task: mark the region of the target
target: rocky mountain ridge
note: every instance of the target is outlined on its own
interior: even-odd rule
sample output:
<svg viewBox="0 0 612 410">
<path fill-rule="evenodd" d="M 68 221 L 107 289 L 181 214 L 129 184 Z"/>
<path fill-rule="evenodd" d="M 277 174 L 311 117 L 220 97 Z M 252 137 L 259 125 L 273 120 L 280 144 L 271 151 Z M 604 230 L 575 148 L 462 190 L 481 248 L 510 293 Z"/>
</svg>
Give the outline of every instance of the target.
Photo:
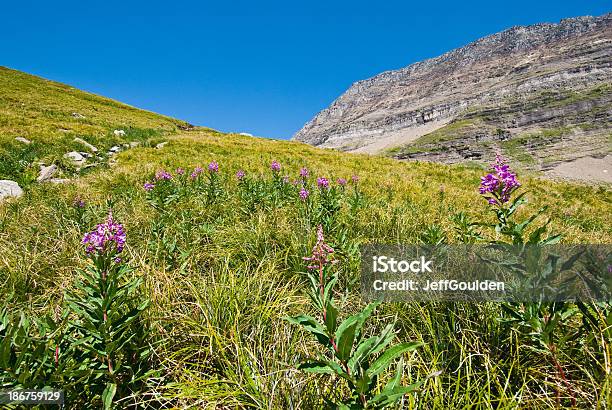
<svg viewBox="0 0 612 410">
<path fill-rule="evenodd" d="M 612 107 L 612 13 L 597 17 L 581 17 L 565 19 L 555 24 L 546 23 L 527 26 L 518 26 L 483 38 L 437 57 L 413 64 L 402 69 L 384 72 L 372 78 L 356 82 L 343 94 L 296 133 L 294 139 L 318 146 L 350 151 L 387 154 L 402 159 L 418 158 L 447 162 L 456 162 L 485 156 L 488 150 L 508 148 L 520 155 L 523 140 L 532 141 L 531 148 L 525 147 L 526 164 L 542 170 L 558 162 L 589 155 L 606 155 L 610 150 Z M 541 133 L 554 135 L 553 141 L 539 144 L 551 155 L 538 156 L 538 144 L 532 142 Z M 568 157 L 556 158 L 577 144 L 585 146 Z"/>
</svg>

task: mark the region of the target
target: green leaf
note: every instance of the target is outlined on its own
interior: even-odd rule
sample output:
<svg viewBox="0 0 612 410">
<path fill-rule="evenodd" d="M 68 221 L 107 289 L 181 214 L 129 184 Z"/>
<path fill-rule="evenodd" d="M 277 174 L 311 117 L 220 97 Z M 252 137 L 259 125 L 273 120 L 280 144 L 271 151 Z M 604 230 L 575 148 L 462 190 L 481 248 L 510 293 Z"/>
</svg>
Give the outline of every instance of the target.
<svg viewBox="0 0 612 410">
<path fill-rule="evenodd" d="M 336 330 L 337 322 L 338 310 L 333 303 L 333 302 L 330 301 L 327 306 L 326 309 L 326 315 L 325 324 L 329 333 L 329 334 L 333 334 Z"/>
<path fill-rule="evenodd" d="M 421 385 L 426 381 L 424 380 L 415 383 L 408 386 L 399 386 L 392 389 L 385 389 L 371 400 L 370 399 L 369 404 L 374 404 L 377 408 L 382 408 L 390 406 L 394 404 L 407 394 L 414 392 Z"/>
<path fill-rule="evenodd" d="M 366 307 L 359 315 L 360 317 L 358 326 L 356 330 L 356 334 L 359 335 L 364 324 L 367 319 L 371 316 L 374 311 L 378 306 L 381 302 L 370 302 Z"/>
<path fill-rule="evenodd" d="M 113 399 L 116 393 L 117 385 L 114 383 L 107 383 L 106 387 L 104 390 L 102 394 L 103 408 L 106 410 L 111 409 Z"/>
<path fill-rule="evenodd" d="M 386 347 L 391 342 L 395 335 L 393 331 L 394 324 L 388 324 L 379 336 L 373 336 L 363 341 L 358 345 L 348 363 L 350 369 L 354 373 L 364 360 L 365 361 L 371 355 L 375 354 Z"/>
<path fill-rule="evenodd" d="M 423 345 L 423 343 L 419 342 L 405 342 L 392 347 L 386 351 L 373 362 L 367 372 L 370 377 L 378 374 L 385 370 L 394 359 L 402 355 L 403 353 L 411 351 Z"/>
<path fill-rule="evenodd" d="M 525 203 L 527 203 L 527 199 L 522 198 L 526 195 L 527 192 L 524 192 L 515 198 L 508 210 L 508 216 L 510 216 L 517 210 L 519 206 Z"/>
<path fill-rule="evenodd" d="M 577 252 L 565 261 L 560 268 L 560 271 L 565 271 L 571 269 L 575 263 L 585 251 L 585 249 L 582 249 L 578 252 Z"/>
<path fill-rule="evenodd" d="M 306 315 L 299 315 L 293 318 L 289 317 L 284 318 L 291 323 L 296 324 L 302 326 L 306 330 L 315 336 L 320 343 L 328 347 L 330 346 L 330 341 L 328 336 L 323 328 L 313 317 Z"/>
<path fill-rule="evenodd" d="M 327 374 L 337 374 L 342 372 L 342 369 L 336 363 L 323 361 L 316 361 L 307 361 L 300 364 L 297 368 L 306 372 L 312 373 Z"/>
<path fill-rule="evenodd" d="M 550 245 L 558 243 L 562 239 L 563 235 L 562 234 L 558 234 L 549 237 L 543 240 L 538 244 L 543 245 Z"/>
<path fill-rule="evenodd" d="M 381 303 L 379 302 L 372 302 L 361 312 L 347 318 L 339 325 L 335 335 L 335 339 L 339 341 L 342 337 L 342 335 L 346 330 L 355 326 L 353 332 L 353 340 L 355 335 L 359 335 L 360 332 L 365 322 L 373 312 L 376 307 Z M 353 341 L 351 340 L 351 346 Z"/>
<path fill-rule="evenodd" d="M 373 349 L 371 354 L 375 354 L 379 352 L 383 349 L 392 341 L 395 336 L 394 331 L 393 333 L 394 323 L 386 326 L 379 338 L 379 341 Z"/>
<path fill-rule="evenodd" d="M 396 374 L 394 378 L 390 380 L 383 391 L 387 390 L 391 391 L 397 387 L 400 386 L 401 379 L 403 372 L 404 361 L 402 357 L 398 362 Z"/>
<path fill-rule="evenodd" d="M 352 349 L 353 343 L 355 336 L 356 330 L 359 323 L 359 316 L 355 317 L 351 317 L 347 319 L 338 327 L 337 336 L 337 349 L 336 354 L 338 358 L 343 361 L 347 360 L 350 355 Z"/>
<path fill-rule="evenodd" d="M 358 345 L 353 354 L 348 362 L 348 365 L 353 374 L 362 361 L 367 358 L 378 341 L 380 337 L 374 336 L 364 340 Z"/>
</svg>

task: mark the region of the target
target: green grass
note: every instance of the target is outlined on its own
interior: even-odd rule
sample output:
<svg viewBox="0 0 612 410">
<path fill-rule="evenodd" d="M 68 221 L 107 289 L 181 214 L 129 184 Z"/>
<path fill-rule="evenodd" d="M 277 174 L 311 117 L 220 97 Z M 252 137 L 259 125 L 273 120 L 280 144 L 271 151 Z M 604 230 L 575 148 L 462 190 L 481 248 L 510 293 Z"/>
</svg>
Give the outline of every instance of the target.
<svg viewBox="0 0 612 410">
<path fill-rule="evenodd" d="M 73 150 L 84 151 L 83 147 L 74 141 L 74 137 L 79 137 L 93 144 L 103 152 L 114 145 L 132 141 L 144 142 L 175 133 L 179 126 L 186 127 L 187 123 L 175 119 L 135 108 L 110 99 L 81 91 L 69 86 L 3 67 L 0 68 L 0 179 L 13 179 L 23 184 L 29 183 L 38 170 L 36 162 L 53 163 L 63 166 L 66 172 L 71 172 L 62 159 L 65 153 Z M 29 147 L 15 140 L 16 137 L 23 137 L 33 142 Z M 126 130 L 126 137 L 115 137 L 112 131 L 116 129 Z M 76 118 L 73 113 L 79 114 L 85 118 Z"/>
<path fill-rule="evenodd" d="M 411 143 L 406 145 L 389 149 L 382 154 L 385 156 L 392 157 L 401 154 L 407 154 L 425 152 L 434 152 L 447 150 L 447 147 L 441 144 L 462 138 L 466 134 L 476 129 L 481 129 L 485 126 L 483 122 L 480 118 L 471 118 L 469 119 L 462 119 L 454 121 L 435 131 L 420 137 Z"/>
<path fill-rule="evenodd" d="M 359 263 L 350 250 L 365 242 L 414 243 L 430 225 L 439 225 L 451 243 L 457 241 L 449 217 L 459 211 L 491 221 L 486 203 L 476 192 L 483 171 L 474 167 L 413 162 L 403 163 L 384 158 L 322 150 L 295 142 L 267 140 L 200 129 L 186 133 L 164 134 L 169 143 L 161 151 L 143 145 L 117 155 L 117 165 L 84 175 L 67 185 L 29 184 L 25 197 L 0 204 L 0 293 L 8 309 L 58 315 L 63 304 L 64 290 L 74 285 L 75 270 L 87 263 L 80 240 L 112 208 L 116 219 L 125 224 L 129 243 L 124 255 L 142 279 L 153 303 L 148 315 L 153 327 L 152 338 L 158 341 L 155 360 L 164 377 L 152 381 L 147 395 L 133 399 L 142 403 L 154 399 L 172 408 L 322 408 L 322 398 L 337 394 L 329 379 L 309 376 L 294 369 L 301 358 L 317 353 L 316 343 L 282 318 L 309 310 L 302 257 L 310 253 L 315 233 L 300 216 L 298 199 L 279 207 L 269 204 L 245 213 L 238 196 L 234 172 L 243 168 L 250 175 L 270 175 L 269 164 L 274 158 L 283 165 L 282 173 L 295 177 L 301 166 L 307 166 L 314 175 L 333 178 L 359 175 L 367 204 L 355 212 L 344 206 L 328 238 L 337 251 L 340 285 L 346 298 L 341 310 L 348 313 L 360 310 Z M 547 359 L 522 343 L 496 319 L 502 314 L 499 304 L 429 303 L 388 303 L 378 309 L 370 331 L 378 330 L 393 317 L 398 317 L 398 339 L 422 341 L 426 345 L 407 360 L 406 383 L 441 370 L 440 376 L 430 379 L 415 396 L 406 397 L 403 408 L 557 408 L 556 390 L 561 390 L 561 404 L 568 405 L 568 393 Z M 551 230 L 562 232 L 566 243 L 612 243 L 611 190 L 542 180 L 528 175 L 519 175 L 531 202 L 520 213 L 526 215 L 545 205 L 551 205 L 543 217 L 551 219 Z M 580 408 L 604 408 L 611 398 L 610 341 L 598 333 L 591 338 L 580 337 L 582 322 L 578 315 L 565 328 L 558 356 L 571 380 Z M 183 198 L 162 217 L 148 205 L 142 185 L 158 168 L 175 169 L 207 164 L 218 160 L 227 195 L 223 202 L 207 206 L 199 196 Z M 172 130 L 173 120 L 125 109 L 110 102 L 99 105 L 114 111 L 109 120 L 144 129 Z M 14 135 L 19 132 L 22 119 L 24 130 L 37 128 L 36 121 L 16 114 L 13 121 Z M 79 217 L 71 204 L 77 196 L 88 202 L 84 217 Z M 38 141 L 41 151 L 59 135 L 52 132 Z M 86 110 L 89 98 L 68 109 L 94 115 Z M 114 126 L 90 125 L 103 133 Z M 145 140 L 157 136 L 146 131 L 139 131 Z M 0 103 L 6 109 L 6 93 Z"/>
</svg>

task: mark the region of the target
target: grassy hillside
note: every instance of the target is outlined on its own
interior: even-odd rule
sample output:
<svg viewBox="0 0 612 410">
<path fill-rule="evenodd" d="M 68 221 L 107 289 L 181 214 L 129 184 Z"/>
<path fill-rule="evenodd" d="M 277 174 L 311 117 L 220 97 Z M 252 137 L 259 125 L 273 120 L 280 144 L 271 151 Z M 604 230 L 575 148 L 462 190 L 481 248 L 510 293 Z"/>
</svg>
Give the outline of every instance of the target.
<svg viewBox="0 0 612 410">
<path fill-rule="evenodd" d="M 300 143 L 260 139 L 199 129 L 166 136 L 169 142 L 163 149 L 141 146 L 118 154 L 116 164 L 77 178 L 65 185 L 29 184 L 24 197 L 0 204 L 0 331 L 2 336 L 2 307 L 13 317 L 21 311 L 34 318 L 47 314 L 59 323 L 67 308 L 66 293 L 75 289 L 79 270 L 91 263 L 80 240 L 112 211 L 114 218 L 125 226 L 127 241 L 120 260 L 134 268 L 130 275 L 142 279 L 138 300 L 151 299 L 143 320 L 149 330 L 144 338 L 154 351 L 146 365 L 155 370 L 136 391 L 120 385 L 115 399 L 120 409 L 132 405 L 172 408 L 323 408 L 325 399 L 338 400 L 348 394 L 347 384 L 328 375 L 310 374 L 295 370 L 300 360 L 323 352 L 311 335 L 283 319 L 300 313 L 317 315 L 304 291 L 308 288 L 303 257 L 310 255 L 315 239 L 316 224 L 323 223 L 327 240 L 335 250 L 338 305 L 342 319 L 363 309 L 359 285 L 359 245 L 366 243 L 413 243 L 437 241 L 457 243 L 465 239 L 455 216 L 462 211 L 470 221 L 495 222 L 490 207 L 477 191 L 483 169 L 416 162 L 400 163 L 395 160 L 316 149 Z M 382 303 L 363 331 L 368 335 L 376 334 L 396 317 L 397 341 L 420 341 L 424 346 L 405 356 L 404 385 L 435 374 L 398 406 L 405 408 L 553 408 L 570 405 L 573 396 L 579 408 L 604 408 L 611 398 L 609 306 L 592 307 L 596 320 L 592 323 L 579 311 L 568 317 L 558 328 L 556 358 L 570 382 L 569 389 L 549 356 L 523 339 L 520 332 L 499 320 L 505 316 L 501 305 L 494 303 Z M 525 175 L 518 175 L 530 200 L 517 214 L 522 219 L 546 205 L 550 206 L 538 220 L 550 219 L 549 232 L 561 232 L 565 243 L 612 243 L 611 192 L 607 189 L 545 181 Z M 175 121 L 144 112 L 110 106 L 107 119 L 94 126 L 102 139 L 117 124 L 174 131 Z M 103 395 L 94 382 L 86 387 L 65 388 L 72 407 L 100 406 Z M 50 339 L 42 350 L 54 375 L 53 353 L 58 345 L 57 367 L 71 359 L 70 349 Z M 338 207 L 319 218 L 329 192 L 316 186 L 316 177 L 329 178 Z M 310 170 L 304 186 L 310 191 L 308 201 L 301 200 L 293 184 L 302 166 Z M 94 108 L 57 102 L 57 111 L 95 116 Z M 478 226 L 483 241 L 499 238 L 493 230 Z M 53 145 L 57 135 L 46 125 L 40 126 L 51 131 L 40 143 Z M 335 180 L 355 175 L 360 179 L 343 187 Z M 172 173 L 172 181 L 154 176 L 161 168 Z M 212 160 L 219 165 L 218 173 L 206 171 Z M 391 371 L 381 374 L 380 385 L 394 376 Z M 282 169 L 276 173 L 269 168 L 272 161 L 278 161 Z M 16 125 L 23 116 L 5 113 Z M 143 187 L 147 181 L 157 184 L 149 193 Z M 24 129 L 33 130 L 37 121 L 30 121 Z M 22 129 L 14 124 L 12 137 Z M 246 180 L 235 177 L 243 169 Z M 74 320 L 74 311 L 64 317 Z"/>
<path fill-rule="evenodd" d="M 0 179 L 15 179 L 24 184 L 28 184 L 36 176 L 38 169 L 37 163 L 41 162 L 47 165 L 54 163 L 61 166 L 66 173 L 75 172 L 62 157 L 67 152 L 84 150 L 83 146 L 73 141 L 75 137 L 79 137 L 96 146 L 103 155 L 111 146 L 133 141 L 145 142 L 153 138 L 159 138 L 177 131 L 178 127 L 187 127 L 186 123 L 175 119 L 132 107 L 107 98 L 84 92 L 67 85 L 47 80 L 0 66 Z M 123 129 L 126 133 L 125 137 L 117 137 L 112 133 L 116 129 Z M 33 144 L 27 145 L 15 140 L 16 136 L 30 140 Z M 98 160 L 104 162 L 105 157 Z"/>
</svg>

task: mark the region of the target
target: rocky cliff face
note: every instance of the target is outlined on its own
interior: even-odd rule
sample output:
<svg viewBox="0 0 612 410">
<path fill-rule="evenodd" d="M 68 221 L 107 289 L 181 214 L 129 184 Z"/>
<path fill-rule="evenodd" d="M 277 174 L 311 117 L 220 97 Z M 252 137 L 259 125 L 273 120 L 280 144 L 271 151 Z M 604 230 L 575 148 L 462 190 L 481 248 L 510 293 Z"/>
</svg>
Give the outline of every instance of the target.
<svg viewBox="0 0 612 410">
<path fill-rule="evenodd" d="M 556 155 L 579 142 L 584 152 L 570 156 L 591 155 L 595 151 L 600 155 L 610 150 L 612 122 L 612 13 L 597 17 L 582 17 L 563 20 L 557 24 L 541 24 L 515 27 L 483 38 L 463 47 L 399 70 L 389 71 L 354 84 L 346 92 L 309 122 L 293 138 L 317 146 L 351 151 L 375 153 L 385 152 L 398 158 L 418 158 L 454 162 L 481 157 L 490 149 L 502 149 L 529 157 L 527 162 L 541 168 L 546 166 L 546 157 L 554 164 Z M 552 151 L 550 155 L 541 157 L 536 154 L 541 149 Z M 520 152 L 523 145 L 531 148 L 524 153 Z"/>
</svg>

